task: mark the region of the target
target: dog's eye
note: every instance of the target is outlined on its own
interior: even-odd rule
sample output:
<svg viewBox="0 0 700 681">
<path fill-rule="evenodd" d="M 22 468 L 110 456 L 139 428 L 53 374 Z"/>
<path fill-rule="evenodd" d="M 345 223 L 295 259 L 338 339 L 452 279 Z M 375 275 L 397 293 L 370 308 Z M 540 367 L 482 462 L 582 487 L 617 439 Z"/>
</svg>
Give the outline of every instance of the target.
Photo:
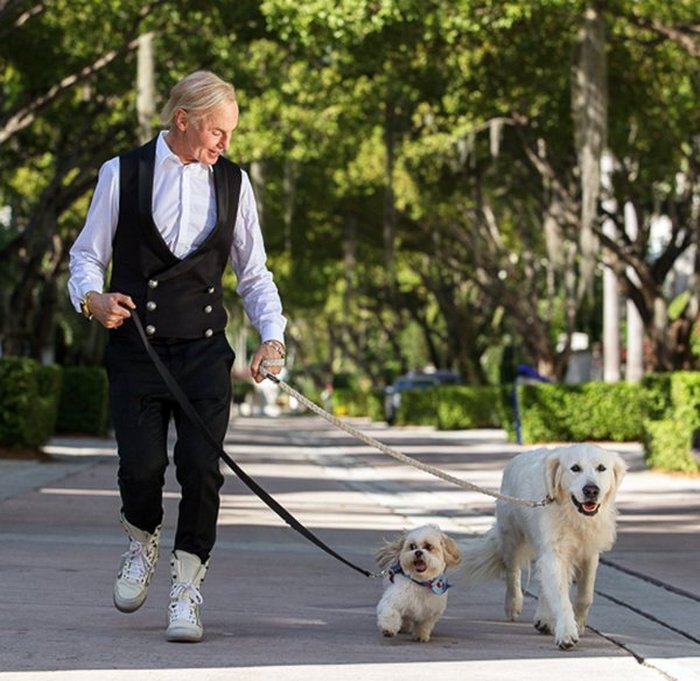
<svg viewBox="0 0 700 681">
<path fill-rule="evenodd" d="M 426 543 L 423 548 L 427 551 L 431 551 L 433 547 L 432 546 L 431 544 L 427 543 Z"/>
<path fill-rule="evenodd" d="M 605 466 L 601 464 L 599 465 L 598 465 L 596 470 L 599 472 L 603 472 L 607 470 Z"/>
<path fill-rule="evenodd" d="M 571 466 L 570 470 L 575 473 L 581 472 L 582 469 L 581 468 L 578 464 L 573 464 L 575 465 Z"/>
<path fill-rule="evenodd" d="M 411 550 L 415 550 L 417 549 L 417 545 L 415 543 L 411 543 L 409 546 L 410 551 Z"/>
</svg>

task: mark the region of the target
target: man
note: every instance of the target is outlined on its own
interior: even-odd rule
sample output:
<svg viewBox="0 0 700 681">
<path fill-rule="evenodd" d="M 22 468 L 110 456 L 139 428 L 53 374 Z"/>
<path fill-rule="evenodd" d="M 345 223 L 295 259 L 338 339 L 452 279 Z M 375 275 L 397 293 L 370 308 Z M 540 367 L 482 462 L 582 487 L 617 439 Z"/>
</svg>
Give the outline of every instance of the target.
<svg viewBox="0 0 700 681">
<path fill-rule="evenodd" d="M 234 87 L 209 72 L 199 71 L 189 75 L 174 86 L 160 118 L 166 130 L 143 146 L 103 164 L 84 227 L 71 250 L 69 290 L 74 307 L 110 330 L 105 362 L 109 378 L 112 415 L 119 456 L 118 480 L 122 504 L 121 521 L 131 541 L 123 557 L 113 592 L 114 605 L 122 612 L 134 612 L 144 603 L 156 564 L 163 513 L 162 490 L 167 463 L 167 431 L 172 417 L 178 433 L 173 455 L 181 495 L 171 567 L 172 580 L 166 637 L 172 641 L 199 641 L 204 633 L 200 617 L 201 587 L 215 540 L 222 477 L 217 454 L 172 397 L 143 346 L 131 314 L 138 314 L 150 343 L 220 444 L 228 425 L 231 392 L 230 371 L 235 356 L 224 335 L 227 315 L 223 305 L 222 276 L 229 261 L 237 277 L 237 288 L 245 310 L 263 340 L 250 364 L 253 379 L 263 381 L 260 370 L 263 360 L 284 358 L 283 332 L 286 324 L 278 292 L 269 271 L 251 183 L 246 173 L 222 156 L 239 121 Z M 113 267 L 109 289 L 102 289 L 110 261 Z M 268 370 L 279 374 L 279 365 Z"/>
</svg>

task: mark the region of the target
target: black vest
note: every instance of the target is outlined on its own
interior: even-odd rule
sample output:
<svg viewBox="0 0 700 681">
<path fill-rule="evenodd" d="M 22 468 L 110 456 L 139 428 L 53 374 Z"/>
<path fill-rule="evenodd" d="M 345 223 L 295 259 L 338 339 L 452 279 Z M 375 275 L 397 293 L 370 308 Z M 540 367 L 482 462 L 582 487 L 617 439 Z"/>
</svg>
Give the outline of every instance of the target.
<svg viewBox="0 0 700 681">
<path fill-rule="evenodd" d="M 132 297 L 147 334 L 151 339 L 192 339 L 208 337 L 224 329 L 228 317 L 224 307 L 221 280 L 230 255 L 241 187 L 241 169 L 221 156 L 213 167 L 217 214 L 216 225 L 203 243 L 193 252 L 181 259 L 174 255 L 164 241 L 153 220 L 152 203 L 156 139 L 119 157 L 120 171 L 119 217 L 113 244 L 111 291 L 124 293 Z M 136 336 L 135 325 L 127 323 L 111 332 L 118 336 Z"/>
</svg>

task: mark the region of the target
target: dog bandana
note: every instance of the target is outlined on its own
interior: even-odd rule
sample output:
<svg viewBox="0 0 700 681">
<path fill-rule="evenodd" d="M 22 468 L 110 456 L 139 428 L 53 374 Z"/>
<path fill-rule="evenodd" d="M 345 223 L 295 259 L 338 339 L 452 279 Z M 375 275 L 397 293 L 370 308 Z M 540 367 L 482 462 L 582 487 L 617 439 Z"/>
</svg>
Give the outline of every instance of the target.
<svg viewBox="0 0 700 681">
<path fill-rule="evenodd" d="M 431 580 L 420 581 L 411 577 L 404 572 L 399 563 L 396 563 L 389 568 L 388 574 L 389 580 L 393 583 L 395 575 L 401 575 L 416 584 L 427 588 L 437 595 L 442 595 L 452 586 L 442 574 Z"/>
</svg>

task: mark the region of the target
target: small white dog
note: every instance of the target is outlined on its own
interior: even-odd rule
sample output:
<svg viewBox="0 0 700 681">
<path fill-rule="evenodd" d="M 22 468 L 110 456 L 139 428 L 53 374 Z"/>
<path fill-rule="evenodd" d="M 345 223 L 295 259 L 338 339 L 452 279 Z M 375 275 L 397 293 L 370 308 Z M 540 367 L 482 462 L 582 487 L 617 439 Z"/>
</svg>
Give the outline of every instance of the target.
<svg viewBox="0 0 700 681">
<path fill-rule="evenodd" d="M 413 640 L 427 642 L 436 623 L 445 611 L 449 585 L 444 574 L 447 568 L 458 565 L 460 561 L 460 553 L 456 543 L 435 525 L 427 525 L 405 532 L 393 541 L 386 541 L 376 554 L 377 561 L 381 568 L 388 571 L 384 592 L 377 606 L 377 622 L 380 632 L 387 637 L 392 637 L 401 632 L 413 634 Z"/>
<path fill-rule="evenodd" d="M 616 518 L 615 495 L 627 466 L 618 454 L 592 444 L 578 444 L 573 446 L 527 451 L 515 457 L 505 466 L 501 488 L 503 494 L 534 500 L 548 496 L 553 502 L 543 507 L 529 508 L 498 500 L 496 507 L 496 523 L 487 534 L 463 546 L 463 561 L 469 587 L 497 577 L 505 579 L 507 587 L 505 602 L 506 616 L 512 620 L 519 618 L 523 605 L 521 570 L 535 561 L 540 584 L 538 602 L 533 625 L 542 633 L 554 634 L 555 644 L 564 650 L 574 646 L 585 628 L 594 593 L 594 586 L 600 553 L 612 549 L 616 536 Z M 576 596 L 573 606 L 569 594 L 572 581 L 576 581 Z"/>
</svg>

